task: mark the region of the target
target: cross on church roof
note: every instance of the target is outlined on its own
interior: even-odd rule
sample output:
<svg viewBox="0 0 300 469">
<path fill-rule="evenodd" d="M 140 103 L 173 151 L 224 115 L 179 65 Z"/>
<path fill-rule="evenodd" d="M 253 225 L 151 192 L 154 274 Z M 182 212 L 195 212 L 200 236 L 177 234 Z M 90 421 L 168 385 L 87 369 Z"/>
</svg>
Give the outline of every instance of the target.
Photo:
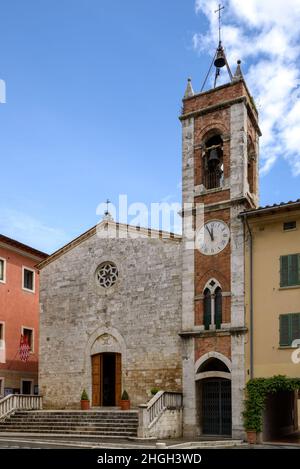
<svg viewBox="0 0 300 469">
<path fill-rule="evenodd" d="M 105 212 L 105 216 L 109 215 L 109 205 L 111 202 L 108 198 L 106 201 L 107 208 Z"/>
<path fill-rule="evenodd" d="M 216 11 L 215 9 L 215 13 L 218 13 L 219 27 L 219 44 L 221 41 L 221 11 L 226 8 L 220 4 L 219 3 L 219 7 Z"/>
</svg>

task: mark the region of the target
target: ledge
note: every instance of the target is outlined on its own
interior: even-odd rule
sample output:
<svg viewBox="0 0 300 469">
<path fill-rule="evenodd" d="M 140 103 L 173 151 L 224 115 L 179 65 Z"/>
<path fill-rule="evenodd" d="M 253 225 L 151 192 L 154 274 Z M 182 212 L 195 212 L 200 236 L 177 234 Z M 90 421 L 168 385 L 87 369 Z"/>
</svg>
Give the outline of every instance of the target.
<svg viewBox="0 0 300 469">
<path fill-rule="evenodd" d="M 202 330 L 181 331 L 178 335 L 183 338 L 188 337 L 200 337 L 205 338 L 203 337 L 225 336 L 241 334 L 244 334 L 249 331 L 247 327 L 232 327 L 228 329 L 211 330 L 207 330 L 201 331 Z"/>
</svg>

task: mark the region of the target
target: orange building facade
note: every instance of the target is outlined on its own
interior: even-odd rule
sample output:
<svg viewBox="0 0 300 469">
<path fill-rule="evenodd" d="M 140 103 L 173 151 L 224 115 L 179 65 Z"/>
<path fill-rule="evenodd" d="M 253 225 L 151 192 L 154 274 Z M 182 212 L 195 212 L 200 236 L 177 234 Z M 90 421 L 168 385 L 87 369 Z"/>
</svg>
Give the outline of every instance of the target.
<svg viewBox="0 0 300 469">
<path fill-rule="evenodd" d="M 11 393 L 38 394 L 38 357 L 39 335 L 39 272 L 35 267 L 37 263 L 46 258 L 46 254 L 0 234 L 0 397 Z M 20 343 L 21 335 L 26 338 L 30 347 L 28 360 L 23 362 L 20 358 Z"/>
</svg>

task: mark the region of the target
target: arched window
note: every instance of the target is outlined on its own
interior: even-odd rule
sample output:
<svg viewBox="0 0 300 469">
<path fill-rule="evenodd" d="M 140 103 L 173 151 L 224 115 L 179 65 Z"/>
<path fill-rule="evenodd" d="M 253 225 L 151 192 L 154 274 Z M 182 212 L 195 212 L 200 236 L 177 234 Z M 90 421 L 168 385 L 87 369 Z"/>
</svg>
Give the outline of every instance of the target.
<svg viewBox="0 0 300 469">
<path fill-rule="evenodd" d="M 207 140 L 205 145 L 204 164 L 204 169 L 203 173 L 204 177 L 203 183 L 206 189 L 218 188 L 222 186 L 223 174 L 223 143 L 222 139 L 220 135 L 215 135 Z"/>
<path fill-rule="evenodd" d="M 216 280 L 212 279 L 207 284 L 204 291 L 203 302 L 204 317 L 203 319 L 205 330 L 209 330 L 211 326 L 215 326 L 216 329 L 221 329 L 222 319 L 222 290 L 220 285 Z"/>
<path fill-rule="evenodd" d="M 254 193 L 256 190 L 256 185 L 255 181 L 256 177 L 255 171 L 256 167 L 256 156 L 254 144 L 250 138 L 248 138 L 248 146 L 247 150 L 248 156 L 248 179 L 249 189 L 250 193 Z"/>
<path fill-rule="evenodd" d="M 209 328 L 211 324 L 211 293 L 209 289 L 207 288 L 204 292 L 204 322 L 205 330 L 209 330 Z"/>
</svg>

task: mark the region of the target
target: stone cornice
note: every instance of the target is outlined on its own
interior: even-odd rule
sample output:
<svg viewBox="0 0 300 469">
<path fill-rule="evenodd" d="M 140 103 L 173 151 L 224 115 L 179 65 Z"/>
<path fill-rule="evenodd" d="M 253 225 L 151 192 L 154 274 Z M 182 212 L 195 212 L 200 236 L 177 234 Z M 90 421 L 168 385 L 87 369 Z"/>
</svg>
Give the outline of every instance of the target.
<svg viewBox="0 0 300 469">
<path fill-rule="evenodd" d="M 248 332 L 248 328 L 246 327 L 232 327 L 228 329 L 212 330 L 201 330 L 181 331 L 178 335 L 182 338 L 188 338 L 192 337 L 199 338 L 211 337 L 220 336 L 226 336 L 244 334 Z"/>
<path fill-rule="evenodd" d="M 243 96 L 229 100 L 224 101 L 201 109 L 184 114 L 180 116 L 178 120 L 183 121 L 187 119 L 193 118 L 222 109 L 232 106 L 239 103 L 244 103 L 247 108 L 248 113 L 251 120 L 259 136 L 263 135 L 258 124 L 256 115 L 254 113 L 249 103 L 247 96 L 243 95 Z"/>
</svg>

